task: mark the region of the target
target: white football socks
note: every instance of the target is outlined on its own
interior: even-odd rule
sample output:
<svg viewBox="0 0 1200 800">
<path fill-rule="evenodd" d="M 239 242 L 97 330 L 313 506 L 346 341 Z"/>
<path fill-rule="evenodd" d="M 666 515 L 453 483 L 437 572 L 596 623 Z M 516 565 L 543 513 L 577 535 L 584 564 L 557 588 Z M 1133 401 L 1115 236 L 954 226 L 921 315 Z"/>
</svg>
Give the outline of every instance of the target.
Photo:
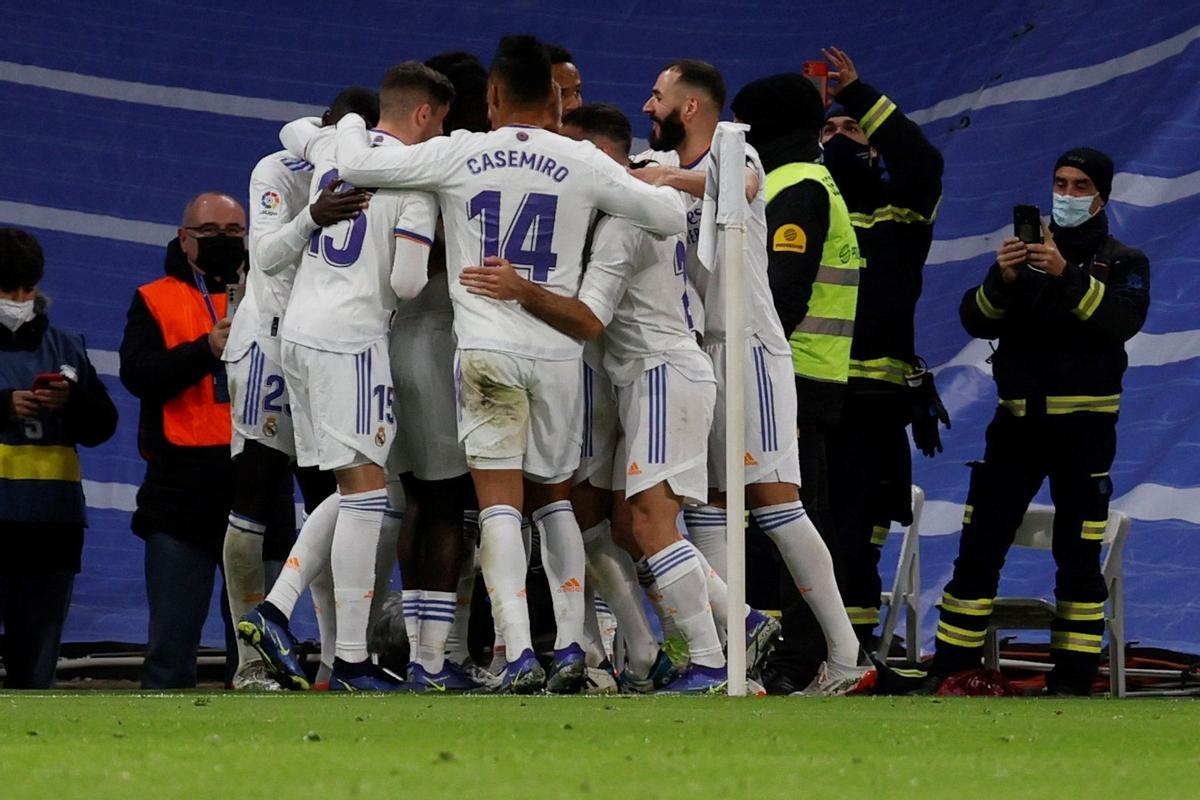
<svg viewBox="0 0 1200 800">
<path fill-rule="evenodd" d="M 420 645 L 420 634 L 421 630 L 420 619 L 422 590 L 403 588 L 402 593 L 402 599 L 405 627 L 410 649 L 410 661 L 416 660 Z"/>
<path fill-rule="evenodd" d="M 718 668 L 726 665 L 709 602 L 705 577 L 696 550 L 690 542 L 681 539 L 648 557 L 647 562 L 654 575 L 668 611 L 674 616 L 675 623 L 687 643 L 692 663 L 705 667 Z"/>
<path fill-rule="evenodd" d="M 582 536 L 570 500 L 561 500 L 549 504 L 535 511 L 531 517 L 539 532 L 542 563 L 550 590 L 556 624 L 555 650 L 560 650 L 572 644 L 581 645 L 583 637 L 585 603 L 584 592 L 586 561 Z"/>
<path fill-rule="evenodd" d="M 587 667 L 597 667 L 608 657 L 602 640 L 602 636 L 597 619 L 594 601 L 595 597 L 593 589 L 585 585 L 584 597 L 583 644 Z"/>
<path fill-rule="evenodd" d="M 724 579 L 727 573 L 727 546 L 726 513 L 725 509 L 707 505 L 694 508 L 686 508 L 683 512 L 684 523 L 692 542 L 720 577 Z"/>
<path fill-rule="evenodd" d="M 532 646 L 525 582 L 526 564 L 521 534 L 522 519 L 519 510 L 507 505 L 494 505 L 480 511 L 479 521 L 481 532 L 480 563 L 494 614 L 498 619 L 505 643 L 507 655 L 516 658 Z"/>
<path fill-rule="evenodd" d="M 672 615 L 667 611 L 662 594 L 655 580 L 654 575 L 647 562 L 645 557 L 635 562 L 636 577 L 639 583 L 654 609 L 660 625 L 664 639 L 677 636 L 681 633 L 676 626 Z"/>
<path fill-rule="evenodd" d="M 306 519 L 277 579 L 266 599 L 287 617 L 291 617 L 296 603 L 303 592 L 321 573 L 329 568 L 330 555 L 338 513 L 340 495 L 335 492 L 323 500 Z M 322 603 L 332 613 L 334 606 L 331 601 Z M 314 589 L 314 604 L 318 601 Z"/>
<path fill-rule="evenodd" d="M 232 621 L 235 626 L 241 618 L 263 600 L 265 579 L 262 556 L 264 536 L 266 525 L 238 514 L 230 512 L 223 548 L 223 559 L 226 593 Z M 261 658 L 253 648 L 238 638 L 237 643 L 239 670 L 251 661 Z"/>
<path fill-rule="evenodd" d="M 361 663 L 368 658 L 367 631 L 375 580 L 378 542 L 387 500 L 387 490 L 380 489 L 343 495 L 340 502 L 330 558 L 333 577 L 337 625 L 336 657 L 348 663 Z"/>
<path fill-rule="evenodd" d="M 595 587 L 616 618 L 618 633 L 624 640 L 628 666 L 639 676 L 647 676 L 657 657 L 659 644 L 651 630 L 644 605 L 638 592 L 638 574 L 632 558 L 612 540 L 609 520 L 604 520 L 583 533 L 590 577 L 595 581 Z"/>
<path fill-rule="evenodd" d="M 830 552 L 799 500 L 789 503 L 758 508 L 751 511 L 761 530 L 768 535 L 777 547 L 797 587 L 818 621 L 826 638 L 829 662 L 840 665 L 852 666 L 857 664 L 859 644 L 844 607 L 836 582 Z"/>
<path fill-rule="evenodd" d="M 452 592 L 443 592 L 423 589 L 420 604 L 418 646 L 414 657 L 428 673 L 433 674 L 440 673 L 444 666 L 447 636 L 454 620 L 456 604 L 456 594 Z"/>
</svg>

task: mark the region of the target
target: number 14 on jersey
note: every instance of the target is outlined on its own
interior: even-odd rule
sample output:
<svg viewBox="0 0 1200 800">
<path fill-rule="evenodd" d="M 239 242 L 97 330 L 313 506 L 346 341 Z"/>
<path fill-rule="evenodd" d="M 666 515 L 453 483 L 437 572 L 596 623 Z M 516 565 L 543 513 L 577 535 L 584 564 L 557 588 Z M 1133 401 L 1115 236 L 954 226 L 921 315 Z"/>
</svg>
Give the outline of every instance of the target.
<svg viewBox="0 0 1200 800">
<path fill-rule="evenodd" d="M 469 219 L 479 219 L 481 227 L 481 260 L 489 256 L 503 257 L 515 267 L 528 269 L 531 282 L 543 283 L 549 281 L 550 273 L 557 267 L 557 254 L 552 251 L 558 196 L 535 192 L 524 195 L 511 224 L 502 240 L 500 228 L 502 196 L 500 191 L 486 190 L 474 196 L 468 204 Z"/>
</svg>

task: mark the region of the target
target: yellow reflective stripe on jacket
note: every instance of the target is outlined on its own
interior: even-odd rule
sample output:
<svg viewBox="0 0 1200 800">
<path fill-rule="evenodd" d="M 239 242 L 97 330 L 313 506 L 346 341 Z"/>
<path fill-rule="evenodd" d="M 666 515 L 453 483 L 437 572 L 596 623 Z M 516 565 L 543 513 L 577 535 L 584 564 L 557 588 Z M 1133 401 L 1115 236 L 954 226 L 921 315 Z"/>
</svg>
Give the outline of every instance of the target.
<svg viewBox="0 0 1200 800">
<path fill-rule="evenodd" d="M 994 601 L 989 598 L 982 598 L 974 600 L 966 600 L 955 597 L 947 592 L 943 592 L 941 603 L 943 610 L 970 616 L 987 616 L 992 613 Z"/>
<path fill-rule="evenodd" d="M 878 624 L 880 620 L 880 608 L 852 607 L 847 606 L 845 610 L 852 625 Z"/>
<path fill-rule="evenodd" d="M 1117 413 L 1119 409 L 1120 394 L 1104 396 L 1046 396 L 1046 413 L 1052 415 L 1059 415 L 1080 412 Z"/>
<path fill-rule="evenodd" d="M 849 363 L 849 377 L 853 378 L 877 380 L 907 387 L 906 376 L 914 371 L 912 365 L 902 360 L 886 357 L 874 359 L 851 359 Z"/>
<path fill-rule="evenodd" d="M 1000 399 L 999 406 L 1007 411 L 1014 416 L 1018 417 L 1022 417 L 1026 415 L 1026 401 L 1023 399 Z"/>
<path fill-rule="evenodd" d="M 1080 320 L 1088 320 L 1098 308 L 1104 296 L 1106 288 L 1104 283 L 1093 276 L 1089 276 L 1090 282 L 1089 287 L 1078 305 L 1070 312 Z"/>
<path fill-rule="evenodd" d="M 1089 654 L 1100 654 L 1102 647 L 1102 635 L 1081 633 L 1070 631 L 1052 631 L 1051 644 L 1052 649 L 1065 650 Z"/>
<path fill-rule="evenodd" d="M 78 455 L 73 447 L 56 445 L 0 445 L 0 479 L 15 480 L 52 480 L 77 482 L 81 480 L 81 469 Z"/>
<path fill-rule="evenodd" d="M 1085 521 L 1082 523 L 1081 534 L 1081 538 L 1085 540 L 1094 541 L 1103 541 L 1107 526 L 1107 520 L 1093 521 Z"/>
<path fill-rule="evenodd" d="M 813 284 L 806 316 L 789 336 L 794 372 L 803 377 L 824 382 L 845 383 L 849 376 L 850 349 L 857 307 L 859 271 L 864 265 L 844 199 L 824 165 L 798 162 L 783 165 L 767 173 L 765 193 L 768 204 L 782 191 L 805 180 L 812 180 L 824 188 L 828 196 L 830 211 L 829 227 L 826 232 L 817 275 Z"/>
<path fill-rule="evenodd" d="M 973 505 L 969 504 L 964 506 L 963 525 L 970 524 L 972 520 L 973 516 Z"/>
<path fill-rule="evenodd" d="M 873 526 L 872 530 L 871 545 L 881 546 L 885 543 L 890 531 L 889 526 Z"/>
<path fill-rule="evenodd" d="M 1048 415 L 1062 415 L 1080 412 L 1105 413 L 1118 413 L 1121 395 L 1117 394 L 1104 396 L 1079 395 L 1075 396 L 1046 396 L 1045 401 L 1045 410 Z M 1027 415 L 1027 399 L 1000 399 L 999 405 L 1015 416 L 1022 417 Z"/>
<path fill-rule="evenodd" d="M 1102 621 L 1104 617 L 1104 602 L 1079 602 L 1058 600 L 1056 606 L 1056 616 L 1061 619 L 1072 621 Z"/>
<path fill-rule="evenodd" d="M 983 286 L 981 284 L 977 289 L 975 295 L 976 304 L 985 317 L 995 320 L 1005 317 L 1006 310 L 997 308 L 992 304 L 987 296 Z"/>
<path fill-rule="evenodd" d="M 939 620 L 936 638 L 941 641 L 964 648 L 982 648 L 986 637 L 986 630 L 973 631 L 948 624 Z"/>
<path fill-rule="evenodd" d="M 880 222 L 891 222 L 915 224 L 932 224 L 935 220 L 941 201 L 940 196 L 938 202 L 935 206 L 933 213 L 929 216 L 924 215 L 914 209 L 890 205 L 877 208 L 870 213 L 854 212 L 850 214 L 850 219 L 853 226 L 857 228 L 870 228 Z"/>
<path fill-rule="evenodd" d="M 864 134 L 869 138 L 896 109 L 897 105 L 884 94 L 862 117 L 859 122 Z"/>
</svg>

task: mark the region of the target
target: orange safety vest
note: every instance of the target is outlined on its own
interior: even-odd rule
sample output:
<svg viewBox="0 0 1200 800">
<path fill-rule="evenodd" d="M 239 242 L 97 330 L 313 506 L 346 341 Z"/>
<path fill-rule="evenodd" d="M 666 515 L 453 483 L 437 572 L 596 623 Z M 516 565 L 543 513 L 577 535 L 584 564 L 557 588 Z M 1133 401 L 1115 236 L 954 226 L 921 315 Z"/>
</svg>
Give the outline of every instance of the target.
<svg viewBox="0 0 1200 800">
<path fill-rule="evenodd" d="M 231 437 L 231 418 L 229 402 L 217 402 L 213 377 L 206 376 L 165 403 L 162 412 L 164 438 L 170 443 L 179 446 L 208 446 L 229 445 Z M 195 340 L 213 329 L 214 324 L 202 295 L 194 285 L 172 276 L 168 276 L 138 288 L 139 292 L 162 333 L 165 345 L 169 349 Z M 228 299 L 224 292 L 216 292 L 209 295 L 219 319 L 225 317 Z"/>
</svg>

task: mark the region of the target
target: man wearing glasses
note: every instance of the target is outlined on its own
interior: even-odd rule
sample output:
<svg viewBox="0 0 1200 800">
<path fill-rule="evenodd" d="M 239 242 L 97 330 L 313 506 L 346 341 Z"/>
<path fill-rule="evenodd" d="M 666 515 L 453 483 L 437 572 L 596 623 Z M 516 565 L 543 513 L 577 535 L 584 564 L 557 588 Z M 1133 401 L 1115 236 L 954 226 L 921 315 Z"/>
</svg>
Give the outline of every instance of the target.
<svg viewBox="0 0 1200 800">
<path fill-rule="evenodd" d="M 157 689 L 196 686 L 196 653 L 219 565 L 233 487 L 230 451 L 231 420 L 227 385 L 221 358 L 229 333 L 226 286 L 237 283 L 246 257 L 246 215 L 240 203 L 225 194 L 207 193 L 195 197 L 186 207 L 178 236 L 169 243 L 164 264 L 165 276 L 139 287 L 132 300 L 120 352 L 120 378 L 128 390 L 140 400 L 139 449 L 148 464 L 132 523 L 133 531 L 145 540 L 145 577 L 149 611 L 149 631 L 142 686 Z M 281 493 L 281 514 L 272 515 L 272 523 L 289 534 L 295 520 L 288 518 L 290 498 Z M 226 611 L 228 652 L 236 653 Z"/>
</svg>

